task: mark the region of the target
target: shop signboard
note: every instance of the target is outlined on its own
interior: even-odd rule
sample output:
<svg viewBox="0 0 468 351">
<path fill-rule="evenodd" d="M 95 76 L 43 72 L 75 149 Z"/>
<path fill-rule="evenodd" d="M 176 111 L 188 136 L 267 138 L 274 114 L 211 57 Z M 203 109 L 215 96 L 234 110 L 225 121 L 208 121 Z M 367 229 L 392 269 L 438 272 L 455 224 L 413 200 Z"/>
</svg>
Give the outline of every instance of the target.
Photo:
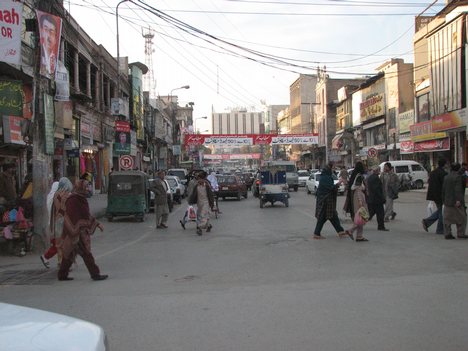
<svg viewBox="0 0 468 351">
<path fill-rule="evenodd" d="M 53 97 L 50 95 L 44 93 L 44 104 L 45 134 L 45 154 L 52 155 L 54 154 L 55 145 L 54 144 L 54 135 L 55 131 L 54 126 L 55 122 L 54 107 Z"/>
<path fill-rule="evenodd" d="M 5 80 L 0 80 L 0 114 L 5 115 L 22 116 L 23 110 L 23 87 L 21 81 Z"/>
<path fill-rule="evenodd" d="M 461 109 L 463 110 L 454 111 L 433 117 L 432 122 L 432 132 L 444 131 L 458 128 L 467 126 L 467 113 L 466 109 Z"/>
<path fill-rule="evenodd" d="M 60 61 L 58 61 L 58 65 L 57 69 L 55 73 L 55 84 L 56 88 L 55 101 L 69 101 L 70 94 L 69 83 L 69 73 L 67 69 L 64 64 Z"/>
<path fill-rule="evenodd" d="M 23 3 L 18 1 L 5 0 L 0 2 L 0 25 L 1 29 L 0 34 L 0 61 L 12 64 L 21 64 L 21 40 L 23 8 Z"/>
<path fill-rule="evenodd" d="M 400 153 L 403 154 L 410 154 L 414 153 L 414 143 L 411 141 L 401 141 L 400 144 Z"/>
<path fill-rule="evenodd" d="M 402 134 L 409 133 L 410 131 L 410 126 L 415 123 L 414 122 L 414 110 L 410 110 L 399 114 L 399 133 Z"/>
<path fill-rule="evenodd" d="M 385 111 L 384 100 L 384 94 L 375 94 L 362 101 L 360 105 L 360 110 L 361 122 L 363 122 L 376 117 L 384 115 Z"/>
<path fill-rule="evenodd" d="M 449 150 L 450 148 L 450 138 L 443 138 L 445 139 L 431 140 L 424 141 L 422 142 L 414 143 L 414 152 L 429 152 L 440 151 Z"/>
<path fill-rule="evenodd" d="M 417 123 L 410 126 L 411 140 L 414 142 L 419 142 L 427 140 L 439 139 L 444 138 L 447 136 L 445 132 L 433 132 L 433 126 L 432 121 L 426 121 Z"/>
<path fill-rule="evenodd" d="M 22 134 L 21 129 L 22 122 L 24 119 L 20 117 L 16 116 L 3 116 L 4 143 L 9 143 L 16 144 L 25 145 Z"/>
</svg>

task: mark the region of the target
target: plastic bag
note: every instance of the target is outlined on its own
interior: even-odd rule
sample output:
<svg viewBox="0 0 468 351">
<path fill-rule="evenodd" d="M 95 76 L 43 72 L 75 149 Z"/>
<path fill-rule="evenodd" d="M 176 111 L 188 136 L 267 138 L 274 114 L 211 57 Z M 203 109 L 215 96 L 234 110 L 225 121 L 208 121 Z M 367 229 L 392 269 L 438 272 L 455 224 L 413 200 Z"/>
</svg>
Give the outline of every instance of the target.
<svg viewBox="0 0 468 351">
<path fill-rule="evenodd" d="M 193 206 L 189 206 L 188 209 L 188 216 L 189 220 L 193 220 L 192 221 L 196 220 L 196 212 Z"/>
<path fill-rule="evenodd" d="M 429 201 L 427 208 L 427 215 L 428 217 L 432 215 L 433 213 L 437 211 L 437 207 L 434 201 Z"/>
<path fill-rule="evenodd" d="M 9 220 L 10 222 L 14 222 L 16 221 L 17 211 L 16 209 L 12 209 L 9 214 Z"/>
<path fill-rule="evenodd" d="M 19 208 L 16 215 L 16 221 L 19 222 L 25 221 L 24 211 L 22 207 L 19 207 Z"/>
<path fill-rule="evenodd" d="M 369 214 L 366 208 L 364 207 L 360 207 L 358 211 L 356 213 L 354 219 L 354 223 L 359 226 L 364 226 L 367 222 L 369 219 Z"/>
</svg>

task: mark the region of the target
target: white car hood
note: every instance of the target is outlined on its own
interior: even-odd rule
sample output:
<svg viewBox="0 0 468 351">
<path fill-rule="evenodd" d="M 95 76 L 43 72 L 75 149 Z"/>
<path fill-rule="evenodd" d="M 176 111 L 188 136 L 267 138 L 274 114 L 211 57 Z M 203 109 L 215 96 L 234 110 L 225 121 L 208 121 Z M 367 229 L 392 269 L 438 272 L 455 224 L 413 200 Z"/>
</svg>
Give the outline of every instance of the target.
<svg viewBox="0 0 468 351">
<path fill-rule="evenodd" d="M 41 310 L 3 303 L 0 303 L 0 350 L 5 351 L 76 351 L 85 351 L 89 350 L 98 351 L 106 351 L 105 333 L 101 327 L 95 324 L 71 317 Z"/>
</svg>

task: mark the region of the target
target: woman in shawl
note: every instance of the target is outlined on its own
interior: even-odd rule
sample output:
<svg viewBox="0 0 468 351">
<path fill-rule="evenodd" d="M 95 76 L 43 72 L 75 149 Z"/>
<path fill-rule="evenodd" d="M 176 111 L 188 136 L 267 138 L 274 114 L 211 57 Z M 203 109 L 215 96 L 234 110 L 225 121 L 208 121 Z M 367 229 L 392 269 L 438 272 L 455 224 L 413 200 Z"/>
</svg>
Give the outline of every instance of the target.
<svg viewBox="0 0 468 351">
<path fill-rule="evenodd" d="M 197 184 L 189 199 L 189 204 L 197 204 L 197 234 L 202 235 L 203 229 L 206 229 L 206 232 L 210 232 L 212 227 L 212 226 L 209 222 L 211 209 L 213 209 L 214 205 L 214 198 L 210 183 L 206 180 L 207 174 L 206 172 L 201 172 L 198 176 Z"/>
<path fill-rule="evenodd" d="M 349 179 L 346 189 L 346 198 L 344 208 L 343 208 L 345 212 L 350 214 L 352 220 L 354 220 L 355 208 L 354 210 L 353 199 L 353 192 L 351 188 L 354 183 L 357 176 L 360 175 L 365 179 L 365 169 L 364 164 L 360 161 L 356 162 L 356 163 L 354 168 Z"/>
<path fill-rule="evenodd" d="M 325 239 L 321 235 L 321 231 L 326 221 L 329 220 L 332 224 L 340 237 L 348 235 L 341 225 L 336 208 L 337 195 L 338 189 L 341 184 L 341 181 L 334 185 L 334 180 L 332 174 L 334 166 L 334 162 L 330 162 L 321 172 L 319 184 L 316 194 L 317 195 L 315 217 L 316 215 L 317 221 L 314 233 L 314 239 Z"/>
<path fill-rule="evenodd" d="M 57 247 L 59 243 L 63 228 L 63 219 L 65 204 L 65 202 L 71 192 L 73 187 L 69 179 L 63 176 L 59 181 L 52 184 L 51 190 L 47 197 L 47 206 L 49 222 L 50 241 L 51 245 L 49 249 L 44 254 L 39 257 L 46 268 L 50 268 L 50 264 L 49 260 L 58 253 L 59 253 L 58 260 L 60 265 L 61 258 L 61 254 L 58 251 Z"/>
<path fill-rule="evenodd" d="M 363 228 L 366 222 L 358 219 L 358 216 L 362 217 L 367 213 L 367 219 L 365 218 L 363 219 L 368 220 L 368 209 L 366 199 L 366 192 L 364 173 L 364 167 L 359 166 L 354 169 L 353 173 L 354 177 L 352 177 L 353 181 L 349 189 L 351 196 L 352 200 L 352 204 L 351 204 L 354 214 L 352 214 L 353 220 L 353 226 L 346 231 L 352 239 L 353 235 L 353 232 L 356 231 L 356 242 L 364 242 L 369 240 L 363 237 Z M 364 214 L 362 212 L 360 211 L 364 211 Z M 365 210 L 361 210 L 364 208 Z"/>
<path fill-rule="evenodd" d="M 68 277 L 69 270 L 75 259 L 77 254 L 81 256 L 93 280 L 105 280 L 109 275 L 101 275 L 98 267 L 91 252 L 91 236 L 98 227 L 103 232 L 103 225 L 98 222 L 90 213 L 87 199 L 88 191 L 88 181 L 81 179 L 76 182 L 73 192 L 66 201 L 65 206 L 64 224 L 62 236 L 61 247 L 63 256 L 58 275 L 58 280 L 71 280 L 74 278 Z"/>
</svg>

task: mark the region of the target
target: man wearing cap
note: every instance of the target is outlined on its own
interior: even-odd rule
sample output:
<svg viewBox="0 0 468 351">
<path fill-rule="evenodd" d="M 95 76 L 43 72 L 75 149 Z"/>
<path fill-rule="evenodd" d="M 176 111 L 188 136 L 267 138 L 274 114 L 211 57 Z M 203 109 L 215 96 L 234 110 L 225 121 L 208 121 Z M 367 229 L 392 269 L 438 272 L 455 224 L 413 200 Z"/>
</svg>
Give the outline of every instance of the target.
<svg viewBox="0 0 468 351">
<path fill-rule="evenodd" d="M 378 225 L 378 230 L 383 231 L 388 231 L 384 224 L 384 205 L 386 201 L 385 199 L 382 181 L 379 176 L 380 172 L 380 166 L 377 165 L 372 167 L 372 174 L 368 177 L 367 181 L 368 197 L 368 207 L 370 216 L 369 221 L 376 214 Z"/>
</svg>

